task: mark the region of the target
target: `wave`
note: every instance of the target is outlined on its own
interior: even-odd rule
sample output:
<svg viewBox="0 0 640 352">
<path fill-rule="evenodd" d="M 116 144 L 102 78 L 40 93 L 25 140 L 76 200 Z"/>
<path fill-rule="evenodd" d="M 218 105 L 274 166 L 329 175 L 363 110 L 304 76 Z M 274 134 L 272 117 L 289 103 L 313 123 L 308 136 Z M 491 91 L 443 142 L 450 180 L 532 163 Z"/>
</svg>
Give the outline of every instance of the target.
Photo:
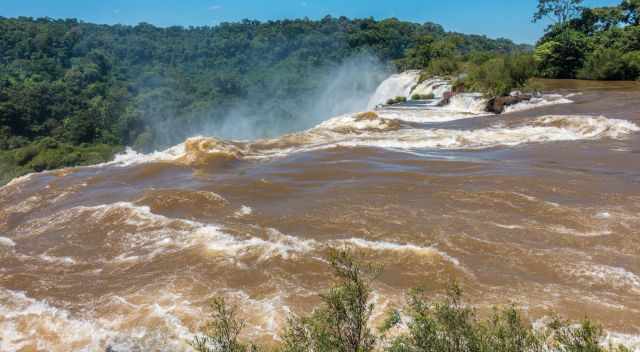
<svg viewBox="0 0 640 352">
<path fill-rule="evenodd" d="M 483 95 L 479 93 L 461 93 L 457 94 L 450 98 L 450 103 L 444 107 L 447 110 L 458 112 L 465 112 L 475 114 L 486 114 L 487 99 Z"/>
<path fill-rule="evenodd" d="M 322 243 L 315 240 L 284 234 L 275 229 L 255 227 L 256 235 L 230 235 L 224 226 L 177 218 L 172 218 L 153 213 L 149 207 L 127 202 L 120 202 L 89 207 L 82 206 L 73 208 L 24 224 L 18 231 L 35 236 L 61 229 L 69 229 L 70 224 L 77 224 L 80 218 L 88 232 L 94 226 L 111 228 L 105 240 L 110 242 L 110 253 L 103 254 L 98 257 L 92 256 L 90 261 L 98 263 L 148 262 L 155 257 L 194 247 L 204 248 L 206 254 L 220 256 L 234 261 L 241 258 L 259 263 L 279 258 L 285 260 L 295 259 L 305 254 L 323 251 L 329 248 L 350 245 L 380 252 L 409 252 L 422 256 L 438 256 L 455 265 L 461 265 L 458 261 L 433 247 L 423 247 L 413 244 L 405 244 L 356 238 L 345 240 L 332 240 Z M 86 263 L 83 257 L 57 257 L 46 252 L 33 254 L 37 260 L 69 266 Z"/>
<path fill-rule="evenodd" d="M 587 116 L 542 116 L 522 125 L 510 128 L 506 127 L 492 127 L 474 130 L 432 129 L 406 129 L 398 131 L 392 135 L 372 136 L 368 138 L 357 138 L 336 142 L 333 146 L 352 147 L 376 147 L 400 150 L 425 149 L 475 150 L 504 146 L 515 146 L 527 143 L 536 143 L 560 141 L 570 141 L 606 138 L 619 139 L 631 133 L 639 131 L 640 127 L 631 122 L 624 120 L 611 119 L 601 116 L 597 117 Z"/>
<path fill-rule="evenodd" d="M 235 217 L 240 218 L 249 216 L 253 214 L 253 210 L 251 207 L 244 205 L 242 205 L 239 210 L 237 210 L 234 214 Z"/>
<path fill-rule="evenodd" d="M 382 132 L 398 130 L 401 126 L 397 121 L 384 118 L 375 112 L 366 112 L 357 114 L 340 116 L 328 120 L 320 124 L 310 131 L 329 130 L 343 134 L 357 134 L 367 132 Z"/>
<path fill-rule="evenodd" d="M 11 247 L 15 247 L 16 245 L 16 244 L 12 239 L 5 237 L 0 237 L 0 246 Z"/>
<path fill-rule="evenodd" d="M 135 158 L 129 157 L 123 165 L 153 162 L 167 162 L 196 167 L 211 165 L 218 166 L 222 164 L 243 159 L 252 160 L 287 156 L 293 153 L 340 147 L 375 147 L 399 150 L 434 149 L 463 150 L 474 150 L 506 146 L 515 146 L 528 143 L 587 140 L 604 138 L 619 139 L 640 130 L 638 126 L 631 121 L 607 118 L 603 116 L 559 115 L 542 116 L 511 127 L 499 125 L 473 130 L 413 128 L 403 125 L 399 120 L 404 114 L 400 112 L 395 116 L 386 111 L 345 115 L 330 119 L 307 131 L 287 135 L 277 138 L 246 143 L 221 141 L 213 138 L 197 137 L 191 138 L 181 145 L 171 148 L 164 152 L 159 152 L 146 155 L 136 154 Z M 458 107 L 462 110 L 474 111 L 479 104 L 473 102 L 478 97 L 461 96 Z M 420 118 L 403 116 L 408 120 Z"/>
<path fill-rule="evenodd" d="M 562 95 L 558 94 L 544 94 L 544 95 L 532 97 L 529 101 L 523 101 L 513 105 L 505 107 L 504 113 L 506 114 L 534 109 L 547 106 L 566 104 L 571 104 L 575 102 Z"/>
<path fill-rule="evenodd" d="M 200 316 L 202 311 L 192 308 L 190 303 L 177 295 L 165 292 L 161 294 L 144 293 L 145 302 L 133 303 L 125 298 L 117 296 L 110 296 L 100 305 L 111 309 L 105 309 L 99 316 L 93 312 L 85 317 L 84 314 L 74 314 L 65 309 L 53 306 L 48 302 L 28 297 L 25 293 L 0 288 L 0 333 L 0 351 L 44 350 L 54 352 L 65 352 L 70 350 L 82 352 L 105 351 L 109 345 L 115 351 L 157 350 L 158 346 L 174 351 L 192 351 L 186 342 L 191 340 L 194 335 L 182 322 L 177 313 L 181 316 Z"/>
<path fill-rule="evenodd" d="M 374 241 L 358 238 L 350 238 L 350 239 L 335 241 L 338 243 L 345 244 L 376 251 L 410 252 L 418 255 L 427 256 L 436 256 L 444 260 L 449 262 L 455 266 L 461 267 L 459 260 L 447 254 L 433 246 L 424 247 L 413 244 L 401 244 L 384 241 Z"/>
<path fill-rule="evenodd" d="M 637 293 L 640 293 L 640 276 L 621 267 L 615 267 L 606 265 L 585 263 L 579 263 L 577 264 L 567 264 L 566 271 L 577 280 L 589 285 L 606 285 L 617 289 L 626 290 L 631 290 Z"/>
<path fill-rule="evenodd" d="M 103 343 L 109 335 L 113 335 L 116 333 L 87 320 L 74 318 L 68 311 L 53 307 L 46 302 L 27 297 L 24 293 L 0 289 L 0 328 L 3 337 L 0 341 L 0 351 L 15 351 L 36 349 L 40 350 L 45 346 L 47 351 L 68 351 L 70 346 L 82 346 L 80 351 L 96 351 L 104 349 Z"/>
</svg>

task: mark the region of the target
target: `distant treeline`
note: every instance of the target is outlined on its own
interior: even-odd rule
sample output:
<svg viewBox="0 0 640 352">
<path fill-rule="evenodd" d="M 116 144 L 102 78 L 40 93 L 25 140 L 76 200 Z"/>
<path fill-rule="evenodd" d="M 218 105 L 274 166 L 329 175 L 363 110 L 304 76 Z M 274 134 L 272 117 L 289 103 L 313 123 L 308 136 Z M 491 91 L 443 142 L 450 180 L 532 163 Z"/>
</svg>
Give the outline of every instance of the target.
<svg viewBox="0 0 640 352">
<path fill-rule="evenodd" d="M 552 78 L 575 78 L 599 80 L 635 80 L 640 78 L 640 0 L 624 0 L 616 6 L 593 8 L 581 7 L 582 0 L 540 0 L 540 5 L 534 19 L 538 20 L 548 16 L 554 19 L 554 24 L 549 27 L 537 44 L 534 55 L 537 62 L 540 76 Z"/>
<path fill-rule="evenodd" d="M 395 20 L 354 19 L 326 17 L 318 22 L 306 19 L 262 22 L 248 20 L 211 27 L 178 27 L 160 28 L 144 23 L 135 26 L 90 24 L 71 19 L 67 20 L 20 18 L 0 18 L 0 165 L 6 179 L 22 173 L 87 162 L 108 157 L 111 147 L 128 145 L 146 151 L 178 142 L 201 129 L 204 124 L 216 123 L 241 103 L 249 113 L 276 115 L 284 121 L 295 119 L 300 98 L 319 89 L 314 74 L 356 55 L 366 53 L 384 62 L 406 63 L 405 56 L 418 48 L 425 41 L 451 41 L 459 53 L 507 53 L 531 49 L 504 39 L 493 40 L 482 36 L 448 33 L 441 26 L 431 23 L 419 24 Z M 85 147 L 63 160 L 57 152 L 44 155 L 43 151 L 61 146 L 67 148 Z M 88 147 L 99 146 L 99 153 Z"/>
<path fill-rule="evenodd" d="M 534 21 L 548 19 L 552 21 L 532 52 L 514 50 L 509 53 L 497 52 L 459 51 L 459 45 L 463 42 L 460 37 L 435 38 L 427 36 L 420 37 L 415 45 L 407 49 L 403 58 L 395 62 L 402 68 L 415 68 L 423 70 L 423 79 L 432 76 L 449 76 L 454 83 L 454 92 L 469 90 L 483 93 L 489 98 L 509 95 L 513 90 L 536 91 L 536 86 L 531 84 L 530 78 L 535 77 L 563 79 L 616 80 L 640 80 L 640 0 L 624 0 L 617 6 L 590 8 L 582 6 L 583 0 L 539 0 L 537 11 L 533 16 Z"/>
<path fill-rule="evenodd" d="M 243 126 L 248 118 L 260 116 L 261 130 L 276 132 L 304 127 L 304 106 L 316 98 L 330 69 L 358 55 L 369 57 L 399 69 L 422 69 L 425 75 L 449 75 L 456 81 L 456 88 L 480 91 L 490 96 L 506 95 L 513 89 L 526 89 L 529 77 L 599 79 L 608 80 L 638 79 L 640 75 L 640 0 L 624 0 L 616 7 L 582 8 L 582 0 L 540 0 L 534 20 L 550 17 L 553 21 L 535 47 L 515 44 L 508 40 L 446 32 L 441 26 L 431 23 L 419 24 L 390 19 L 380 21 L 329 17 L 316 21 L 306 19 L 262 22 L 248 20 L 211 27 L 157 27 L 144 23 L 135 26 L 90 24 L 71 19 L 0 18 L 0 184 L 14 177 L 28 172 L 103 161 L 127 145 L 143 152 L 163 148 L 194 134 L 210 132 L 217 125 Z"/>
</svg>

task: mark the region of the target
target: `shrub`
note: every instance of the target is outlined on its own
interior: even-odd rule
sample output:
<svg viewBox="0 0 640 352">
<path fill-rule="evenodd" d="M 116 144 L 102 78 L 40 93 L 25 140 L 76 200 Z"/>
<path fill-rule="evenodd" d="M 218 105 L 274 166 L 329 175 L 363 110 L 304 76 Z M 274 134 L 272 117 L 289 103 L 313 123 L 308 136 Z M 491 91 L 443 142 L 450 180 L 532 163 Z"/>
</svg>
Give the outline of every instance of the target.
<svg viewBox="0 0 640 352">
<path fill-rule="evenodd" d="M 588 56 L 583 67 L 578 72 L 577 77 L 582 79 L 597 80 L 620 80 L 630 78 L 631 74 L 623 57 L 623 53 L 617 49 L 609 48 L 602 48 L 595 51 Z"/>
<path fill-rule="evenodd" d="M 95 145 L 73 146 L 68 144 L 60 143 L 51 138 L 43 138 L 24 147 L 16 149 L 4 151 L 0 151 L 0 184 L 4 184 L 12 178 L 17 177 L 32 172 L 37 172 L 65 167 L 96 164 L 110 160 L 114 154 L 122 150 L 122 147 L 99 144 Z"/>
<path fill-rule="evenodd" d="M 628 70 L 628 75 L 629 73 L 628 79 L 640 79 L 640 51 L 633 51 L 628 53 L 623 56 L 623 60 Z"/>
<path fill-rule="evenodd" d="M 400 96 L 397 97 L 392 99 L 389 99 L 386 103 L 386 105 L 392 105 L 405 102 L 407 101 L 406 97 Z"/>
<path fill-rule="evenodd" d="M 627 350 L 621 346 L 610 346 L 606 348 L 601 345 L 603 329 L 587 319 L 577 326 L 554 318 L 544 329 L 535 330 L 514 307 L 496 309 L 488 319 L 479 319 L 475 311 L 462 303 L 462 292 L 458 286 L 454 284 L 448 290 L 444 299 L 430 300 L 425 296 L 423 291 L 415 290 L 410 294 L 408 306 L 405 311 L 408 316 L 408 331 L 394 339 L 386 351 L 393 352 L 424 351 L 441 352 L 573 352 L 622 352 Z M 390 320 L 400 322 L 399 318 Z M 393 327 L 389 323 L 385 328 Z M 399 316 L 396 311 L 392 316 Z"/>
<path fill-rule="evenodd" d="M 589 320 L 584 320 L 578 326 L 555 318 L 543 329 L 535 329 L 515 307 L 496 309 L 485 319 L 479 318 L 475 310 L 463 302 L 461 287 L 454 283 L 448 288 L 443 298 L 435 299 L 428 297 L 424 290 L 417 289 L 410 291 L 406 308 L 391 312 L 376 336 L 370 328 L 369 323 L 374 307 L 370 302 L 371 284 L 379 275 L 381 267 L 359 264 L 348 250 L 333 250 L 328 258 L 337 280 L 337 285 L 321 296 L 321 303 L 309 316 L 291 317 L 281 337 L 281 343 L 277 352 L 370 352 L 376 350 L 391 352 L 418 352 L 422 351 L 439 352 L 631 352 L 620 346 L 602 346 L 603 329 Z M 211 320 L 206 324 L 203 336 L 196 337 L 190 344 L 199 352 L 242 352 L 259 350 L 257 346 L 240 342 L 238 338 L 244 326 L 244 322 L 237 318 L 235 307 L 228 307 L 223 299 L 215 299 L 212 304 Z M 389 340 L 384 340 L 390 330 L 401 325 L 405 321 L 404 331 Z"/>
<path fill-rule="evenodd" d="M 201 336 L 196 336 L 191 344 L 194 349 L 199 352 L 238 352 L 257 351 L 256 345 L 249 345 L 239 342 L 239 336 L 245 325 L 245 322 L 237 318 L 237 311 L 236 307 L 227 305 L 223 298 L 214 298 L 211 303 L 211 319 L 207 323 Z"/>
<path fill-rule="evenodd" d="M 337 286 L 331 289 L 325 294 L 321 295 L 322 303 L 311 315 L 299 318 L 291 318 L 282 338 L 283 342 L 282 352 L 300 352 L 305 351 L 328 352 L 371 352 L 375 346 L 376 338 L 368 325 L 374 306 L 369 301 L 371 290 L 370 285 L 380 272 L 379 268 L 369 265 L 362 265 L 356 262 L 349 251 L 343 250 L 331 251 L 329 259 L 338 282 Z"/>
<path fill-rule="evenodd" d="M 414 94 L 411 99 L 414 100 L 430 100 L 435 98 L 434 94 L 432 93 L 430 94 L 423 95 L 419 94 Z"/>
<path fill-rule="evenodd" d="M 433 76 L 451 76 L 456 74 L 460 72 L 461 66 L 460 62 L 457 58 L 453 57 L 446 57 L 444 58 L 438 58 L 431 60 L 426 70 L 427 74 Z"/>
<path fill-rule="evenodd" d="M 515 89 L 522 88 L 535 73 L 535 65 L 532 55 L 522 54 L 520 55 L 498 57 L 487 61 L 480 65 L 472 65 L 469 69 L 468 76 L 462 81 L 466 89 L 483 93 L 488 96 L 502 96 L 507 95 Z"/>
</svg>

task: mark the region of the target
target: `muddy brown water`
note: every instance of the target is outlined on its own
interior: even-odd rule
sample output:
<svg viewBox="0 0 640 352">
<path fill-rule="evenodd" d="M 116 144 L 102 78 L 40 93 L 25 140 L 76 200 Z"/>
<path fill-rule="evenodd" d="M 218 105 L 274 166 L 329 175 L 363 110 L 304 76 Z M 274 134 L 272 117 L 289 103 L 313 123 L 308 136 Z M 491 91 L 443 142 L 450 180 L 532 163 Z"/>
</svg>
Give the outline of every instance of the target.
<svg viewBox="0 0 640 352">
<path fill-rule="evenodd" d="M 637 344 L 640 333 L 640 132 L 633 131 L 619 136 L 604 135 L 572 140 L 553 140 L 478 148 L 382 148 L 377 145 L 338 145 L 228 163 L 156 161 L 82 168 L 38 174 L 15 181 L 0 190 L 0 351 L 98 351 L 112 345 L 117 351 L 183 349 L 206 315 L 206 300 L 219 294 L 236 303 L 250 324 L 245 337 L 273 342 L 289 314 L 306 312 L 318 301 L 317 294 L 332 283 L 325 256 L 329 247 L 353 247 L 363 260 L 383 264 L 386 270 L 375 285 L 376 320 L 389 307 L 401 305 L 405 290 L 421 285 L 437 293 L 454 278 L 462 284 L 467 301 L 480 308 L 514 303 L 534 322 L 556 313 L 575 320 L 588 316 L 602 323 L 619 340 Z M 441 123 L 405 123 L 403 128 L 469 131 L 490 128 L 513 129 L 542 116 L 603 116 L 640 125 L 640 85 L 630 82 L 542 81 L 547 90 L 570 96 L 573 103 L 549 106 L 497 116 L 478 116 Z M 561 130 L 568 122 L 563 120 L 552 123 Z"/>
</svg>

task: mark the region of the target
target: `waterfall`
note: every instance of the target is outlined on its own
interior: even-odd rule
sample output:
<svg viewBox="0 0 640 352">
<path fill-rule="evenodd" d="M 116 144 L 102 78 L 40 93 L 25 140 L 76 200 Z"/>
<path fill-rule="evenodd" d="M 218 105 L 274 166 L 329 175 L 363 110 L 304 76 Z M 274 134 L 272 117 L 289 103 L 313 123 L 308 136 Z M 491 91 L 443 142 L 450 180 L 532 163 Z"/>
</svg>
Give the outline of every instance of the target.
<svg viewBox="0 0 640 352">
<path fill-rule="evenodd" d="M 392 75 L 379 86 L 374 94 L 370 99 L 368 105 L 368 109 L 373 109 L 377 106 L 385 103 L 390 99 L 400 96 L 407 97 L 411 94 L 412 89 L 417 85 L 420 75 L 420 71 L 415 70 L 413 71 L 407 71 L 397 74 Z"/>
<path fill-rule="evenodd" d="M 431 79 L 426 80 L 418 85 L 411 93 L 412 95 L 416 94 L 424 96 L 433 95 L 435 99 L 442 99 L 445 93 L 450 92 L 452 89 L 451 81 L 435 77 Z"/>
<path fill-rule="evenodd" d="M 483 97 L 483 95 L 479 93 L 462 93 L 454 96 L 450 99 L 450 103 L 445 107 L 450 110 L 471 113 L 477 114 L 485 112 L 487 101 L 487 99 Z"/>
</svg>

